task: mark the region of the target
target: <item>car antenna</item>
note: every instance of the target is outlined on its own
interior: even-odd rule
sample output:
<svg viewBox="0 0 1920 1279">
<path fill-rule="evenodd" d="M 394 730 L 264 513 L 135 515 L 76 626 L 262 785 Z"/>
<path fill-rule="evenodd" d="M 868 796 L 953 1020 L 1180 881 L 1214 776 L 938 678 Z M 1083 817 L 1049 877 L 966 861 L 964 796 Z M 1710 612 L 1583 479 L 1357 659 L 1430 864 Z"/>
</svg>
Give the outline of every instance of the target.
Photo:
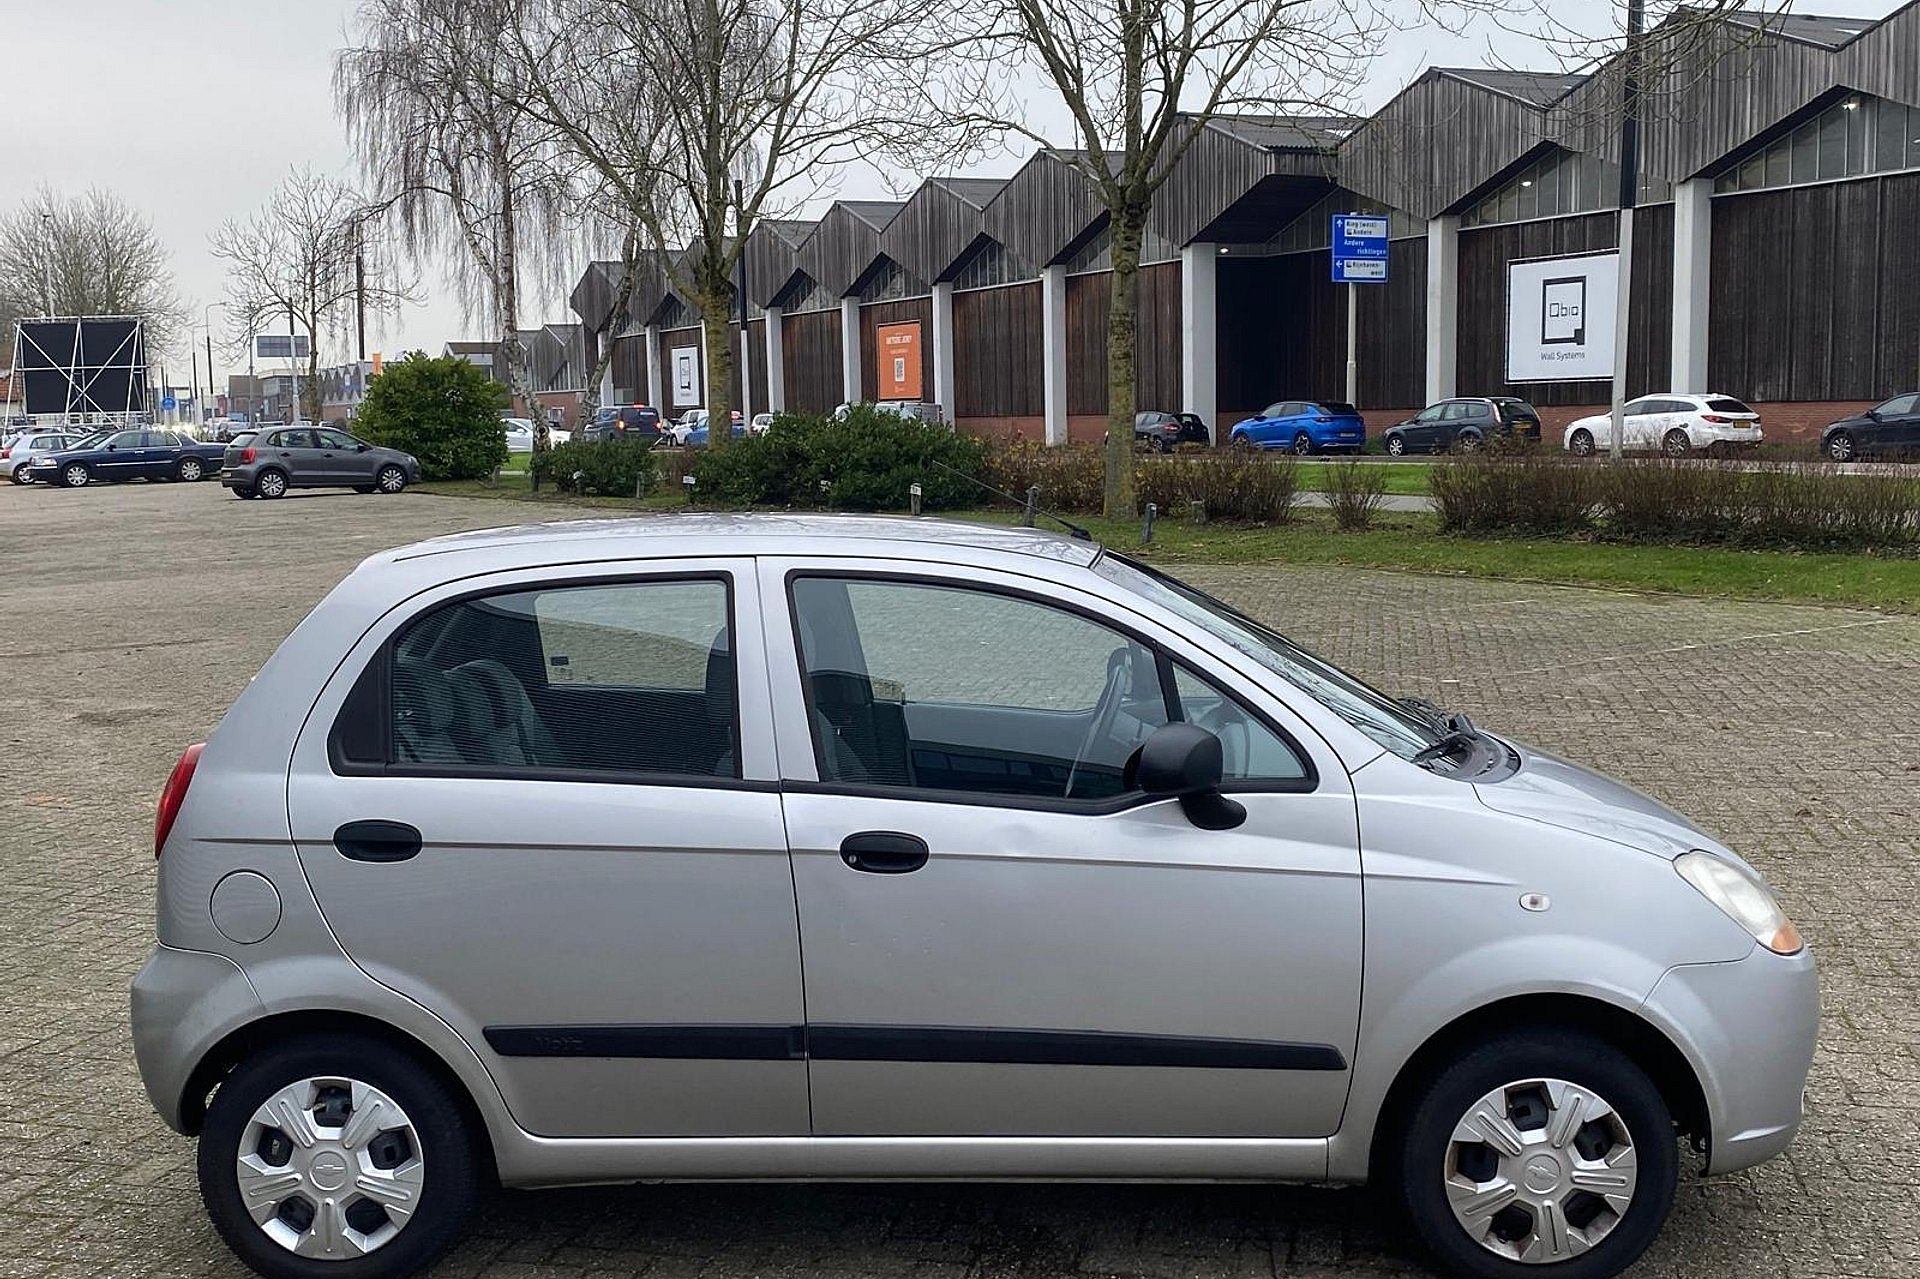
<svg viewBox="0 0 1920 1279">
<path fill-rule="evenodd" d="M 974 476 L 958 470 L 935 459 L 929 459 L 932 465 L 1003 499 L 1023 508 L 1027 506 L 1026 500 L 998 489 Z M 1052 520 L 1063 526 L 1073 538 L 1086 541 L 1094 540 L 1086 528 L 1036 504 L 1033 508 L 1035 514 Z"/>
</svg>

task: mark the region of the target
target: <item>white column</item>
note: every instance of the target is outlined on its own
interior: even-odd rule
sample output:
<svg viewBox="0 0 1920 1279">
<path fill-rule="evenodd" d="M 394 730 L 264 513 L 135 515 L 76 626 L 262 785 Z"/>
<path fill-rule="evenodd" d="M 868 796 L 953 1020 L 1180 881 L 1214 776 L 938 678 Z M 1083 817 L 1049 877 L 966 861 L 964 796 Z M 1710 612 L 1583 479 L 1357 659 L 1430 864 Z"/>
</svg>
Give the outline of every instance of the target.
<svg viewBox="0 0 1920 1279">
<path fill-rule="evenodd" d="M 1458 243 L 1459 221 L 1458 216 L 1442 216 L 1427 222 L 1427 279 L 1425 325 L 1426 402 L 1430 403 L 1456 395 L 1457 367 L 1458 280 Z"/>
<path fill-rule="evenodd" d="M 668 413 L 661 396 L 660 372 L 660 330 L 658 326 L 650 325 L 644 329 L 645 357 L 646 364 L 645 373 L 647 403 L 659 410 L 664 420 Z"/>
<path fill-rule="evenodd" d="M 1181 248 L 1182 411 L 1198 415 L 1219 442 L 1217 379 L 1217 278 L 1218 246 L 1211 243 L 1194 243 Z"/>
<path fill-rule="evenodd" d="M 785 410 L 783 331 L 783 311 L 776 306 L 765 309 L 765 328 L 764 332 L 769 402 L 766 410 L 778 414 Z"/>
<path fill-rule="evenodd" d="M 846 296 L 841 299 L 843 366 L 843 399 L 850 404 L 859 403 L 862 399 L 860 324 L 860 300 L 855 296 Z"/>
<path fill-rule="evenodd" d="M 750 425 L 755 409 L 752 398 L 751 373 L 750 325 L 740 331 L 738 366 L 736 371 L 740 386 L 740 399 L 739 408 L 743 423 Z"/>
<path fill-rule="evenodd" d="M 933 283 L 931 293 L 931 333 L 934 388 L 933 400 L 939 405 L 944 422 L 953 423 L 957 415 L 955 395 L 955 354 L 953 318 L 953 283 L 947 281 Z"/>
<path fill-rule="evenodd" d="M 1041 275 L 1043 312 L 1043 406 L 1045 441 L 1049 446 L 1068 442 L 1067 401 L 1066 272 L 1064 264 L 1044 267 Z"/>
<path fill-rule="evenodd" d="M 598 391 L 598 403 L 602 406 L 611 405 L 614 401 L 614 363 L 613 354 L 616 348 L 615 329 L 610 325 L 602 339 L 605 344 L 607 360 Z"/>
<path fill-rule="evenodd" d="M 1711 263 L 1711 179 L 1692 179 L 1674 187 L 1674 227 L 1670 386 L 1679 393 L 1704 393 L 1708 391 L 1709 304 Z"/>
</svg>

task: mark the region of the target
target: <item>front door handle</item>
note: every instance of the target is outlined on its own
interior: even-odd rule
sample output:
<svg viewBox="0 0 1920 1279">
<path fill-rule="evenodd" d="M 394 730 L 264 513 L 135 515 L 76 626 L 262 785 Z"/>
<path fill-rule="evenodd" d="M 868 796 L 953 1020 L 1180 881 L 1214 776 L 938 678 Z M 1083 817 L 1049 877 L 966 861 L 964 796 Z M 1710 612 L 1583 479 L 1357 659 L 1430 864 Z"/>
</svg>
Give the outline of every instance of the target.
<svg viewBox="0 0 1920 1279">
<path fill-rule="evenodd" d="M 356 861 L 384 863 L 408 860 L 418 854 L 422 846 L 422 837 L 419 830 L 409 824 L 383 820 L 364 820 L 346 823 L 337 829 L 334 836 L 335 846 L 342 855 Z"/>
<path fill-rule="evenodd" d="M 929 847 L 923 839 L 913 835 L 897 832 L 876 831 L 855 833 L 846 837 L 840 847 L 841 858 L 853 870 L 877 874 L 902 874 L 917 870 L 927 863 L 929 856 Z"/>
</svg>

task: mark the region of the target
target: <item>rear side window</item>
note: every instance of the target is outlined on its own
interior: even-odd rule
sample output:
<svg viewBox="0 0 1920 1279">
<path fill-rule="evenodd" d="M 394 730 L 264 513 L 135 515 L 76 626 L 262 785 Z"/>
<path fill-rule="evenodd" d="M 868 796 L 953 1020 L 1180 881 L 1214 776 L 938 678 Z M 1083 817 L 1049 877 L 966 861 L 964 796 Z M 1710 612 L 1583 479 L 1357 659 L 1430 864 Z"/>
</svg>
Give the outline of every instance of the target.
<svg viewBox="0 0 1920 1279">
<path fill-rule="evenodd" d="M 1743 414 L 1752 412 L 1751 408 L 1743 402 L 1729 398 L 1715 398 L 1706 401 L 1707 410 L 1713 412 Z"/>
<path fill-rule="evenodd" d="M 378 761 L 378 771 L 494 776 L 669 776 L 738 778 L 738 713 L 729 587 L 722 578 L 677 578 L 508 592 L 456 601 L 428 611 L 400 632 L 344 704 L 330 739 L 334 760 L 356 766 Z M 382 725 L 381 734 L 368 733 L 369 718 Z"/>
</svg>

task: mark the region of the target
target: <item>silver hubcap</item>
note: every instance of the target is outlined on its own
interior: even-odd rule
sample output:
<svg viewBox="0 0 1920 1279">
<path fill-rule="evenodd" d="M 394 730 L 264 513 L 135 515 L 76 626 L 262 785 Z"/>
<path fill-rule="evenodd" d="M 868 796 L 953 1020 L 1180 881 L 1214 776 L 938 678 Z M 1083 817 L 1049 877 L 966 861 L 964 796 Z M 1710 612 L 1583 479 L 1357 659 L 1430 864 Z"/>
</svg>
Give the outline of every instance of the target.
<svg viewBox="0 0 1920 1279">
<path fill-rule="evenodd" d="M 271 472 L 259 478 L 258 489 L 264 494 L 270 496 L 278 496 L 284 491 L 285 481 L 276 473 Z"/>
<path fill-rule="evenodd" d="M 246 1209 L 267 1236 L 297 1256 L 340 1261 L 364 1255 L 389 1243 L 408 1223 L 419 1201 L 424 1169 L 420 1140 L 410 1119 L 392 1099 L 369 1085 L 340 1076 L 304 1079 L 275 1093 L 256 1110 L 242 1134 L 236 1165 L 239 1190 Z"/>
<path fill-rule="evenodd" d="M 1690 442 L 1685 435 L 1676 432 L 1667 438 L 1667 450 L 1670 455 L 1677 456 L 1687 453 L 1690 448 Z"/>
<path fill-rule="evenodd" d="M 379 485 L 385 492 L 396 492 L 404 485 L 404 476 L 397 468 L 389 468 L 382 471 L 379 477 Z"/>
<path fill-rule="evenodd" d="M 1845 461 L 1851 458 L 1853 447 L 1851 439 L 1845 436 L 1837 436 L 1830 442 L 1830 453 L 1836 460 Z"/>
<path fill-rule="evenodd" d="M 1611 1106 L 1593 1090 L 1557 1078 L 1515 1081 L 1490 1092 L 1470 1107 L 1451 1135 L 1443 1173 L 1449 1205 L 1462 1228 L 1483 1247 L 1499 1256 L 1529 1264 L 1561 1262 L 1597 1246 L 1627 1214 L 1637 1182 L 1637 1157 L 1628 1128 Z"/>
<path fill-rule="evenodd" d="M 81 466 L 75 466 L 68 469 L 65 476 L 67 483 L 71 486 L 82 486 L 87 483 L 89 476 L 85 468 Z"/>
<path fill-rule="evenodd" d="M 182 464 L 180 472 L 182 479 L 190 481 L 199 480 L 201 472 L 200 464 L 190 461 Z"/>
</svg>

